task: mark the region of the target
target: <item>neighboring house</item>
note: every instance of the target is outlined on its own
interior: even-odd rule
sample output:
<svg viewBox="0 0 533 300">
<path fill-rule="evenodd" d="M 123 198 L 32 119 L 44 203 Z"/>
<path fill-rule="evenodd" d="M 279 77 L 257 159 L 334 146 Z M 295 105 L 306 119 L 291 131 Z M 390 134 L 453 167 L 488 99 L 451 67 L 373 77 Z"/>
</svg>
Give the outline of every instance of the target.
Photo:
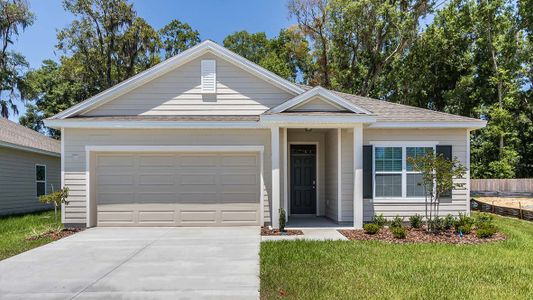
<svg viewBox="0 0 533 300">
<path fill-rule="evenodd" d="M 416 184 L 421 177 L 406 164 L 406 157 L 423 154 L 430 149 L 450 157 L 455 156 L 469 169 L 469 135 L 471 130 L 485 127 L 485 121 L 336 92 L 319 87 L 312 88 L 292 83 L 210 41 L 206 41 L 44 121 L 46 126 L 62 130 L 62 151 L 64 184 L 70 188 L 70 204 L 65 208 L 64 223 L 88 226 L 222 226 L 271 224 L 274 228 L 279 226 L 279 209 L 284 208 L 290 216 L 298 214 L 325 216 L 339 223 L 352 223 L 359 228 L 376 213 L 383 213 L 386 217 L 423 214 L 425 205 L 422 188 Z M 469 212 L 469 188 L 453 190 L 450 199 L 442 199 L 440 214 Z M 468 173 L 465 179 L 457 179 L 464 183 L 470 182 Z"/>
<path fill-rule="evenodd" d="M 10 121 L 4 118 L 0 118 L 0 215 L 4 215 L 37 211 L 51 208 L 51 206 L 40 203 L 38 197 L 60 187 L 60 142 L 23 126 Z"/>
</svg>

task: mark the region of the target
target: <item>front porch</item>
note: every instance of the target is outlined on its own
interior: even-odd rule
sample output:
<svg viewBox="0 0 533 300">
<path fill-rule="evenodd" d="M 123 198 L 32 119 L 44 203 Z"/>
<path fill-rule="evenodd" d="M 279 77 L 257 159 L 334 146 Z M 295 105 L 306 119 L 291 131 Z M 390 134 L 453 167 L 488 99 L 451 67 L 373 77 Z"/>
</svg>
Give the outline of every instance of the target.
<svg viewBox="0 0 533 300">
<path fill-rule="evenodd" d="M 353 222 L 344 222 L 340 225 L 338 222 L 331 219 L 323 216 L 319 216 L 299 215 L 296 214 L 289 217 L 286 225 L 286 229 L 320 229 L 327 228 L 334 229 L 353 228 Z"/>
<path fill-rule="evenodd" d="M 272 164 L 271 224 L 275 228 L 279 228 L 279 212 L 282 207 L 286 213 L 287 228 L 345 228 L 350 227 L 363 228 L 363 123 L 355 124 L 348 128 L 324 124 L 303 123 L 296 126 L 271 128 Z"/>
</svg>

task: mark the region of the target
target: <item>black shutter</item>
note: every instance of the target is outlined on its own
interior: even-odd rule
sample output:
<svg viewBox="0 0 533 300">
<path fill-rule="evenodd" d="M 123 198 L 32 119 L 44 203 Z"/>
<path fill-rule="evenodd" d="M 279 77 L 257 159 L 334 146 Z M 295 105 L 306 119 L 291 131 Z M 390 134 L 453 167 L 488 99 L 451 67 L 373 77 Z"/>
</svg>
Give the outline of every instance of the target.
<svg viewBox="0 0 533 300">
<path fill-rule="evenodd" d="M 372 186 L 373 184 L 372 182 L 373 178 L 372 174 L 373 156 L 373 145 L 364 145 L 363 148 L 363 198 L 369 199 L 373 198 Z"/>
<path fill-rule="evenodd" d="M 452 160 L 452 146 L 450 145 L 437 145 L 436 148 L 436 154 L 438 155 L 442 154 L 444 157 L 445 158 L 449 160 Z"/>
<path fill-rule="evenodd" d="M 448 160 L 452 160 L 452 146 L 450 145 L 437 145 L 436 148 L 436 154 L 439 155 L 443 155 L 444 158 Z M 451 197 L 452 195 L 452 190 L 450 190 L 441 196 L 446 197 Z"/>
</svg>

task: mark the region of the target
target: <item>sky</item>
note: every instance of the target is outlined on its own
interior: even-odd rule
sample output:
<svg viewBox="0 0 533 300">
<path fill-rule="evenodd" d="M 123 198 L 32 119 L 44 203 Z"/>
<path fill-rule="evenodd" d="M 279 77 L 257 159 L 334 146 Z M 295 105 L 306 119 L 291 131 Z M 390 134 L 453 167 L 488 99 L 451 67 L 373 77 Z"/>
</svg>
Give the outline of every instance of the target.
<svg viewBox="0 0 533 300">
<path fill-rule="evenodd" d="M 221 44 L 225 36 L 237 31 L 244 30 L 251 32 L 259 32 L 264 31 L 270 37 L 277 35 L 281 28 L 285 28 L 296 22 L 289 19 L 288 12 L 285 0 L 166 0 L 133 0 L 134 7 L 138 14 L 156 29 L 160 29 L 174 18 L 187 23 L 200 32 L 201 40 L 210 39 Z M 32 68 L 37 70 L 44 59 L 57 59 L 62 54 L 55 49 L 57 30 L 66 27 L 73 19 L 72 15 L 64 11 L 61 0 L 29 0 L 30 10 L 37 16 L 34 24 L 22 32 L 12 49 L 24 55 Z M 10 119 L 14 121 L 18 121 L 19 116 L 24 114 L 25 110 L 23 103 L 16 102 L 20 113 L 17 117 L 11 114 Z"/>
</svg>

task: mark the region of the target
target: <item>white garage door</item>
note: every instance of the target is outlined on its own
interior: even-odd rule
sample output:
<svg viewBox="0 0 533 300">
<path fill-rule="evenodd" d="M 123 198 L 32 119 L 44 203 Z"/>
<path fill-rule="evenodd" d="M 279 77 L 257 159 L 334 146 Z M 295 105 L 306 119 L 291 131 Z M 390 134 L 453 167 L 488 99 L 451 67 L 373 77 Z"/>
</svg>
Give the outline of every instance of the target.
<svg viewBox="0 0 533 300">
<path fill-rule="evenodd" d="M 95 183 L 94 190 L 97 207 L 97 226 L 224 226 L 259 225 L 260 215 L 260 166 L 259 155 L 255 153 L 98 153 L 95 159 Z"/>
</svg>

